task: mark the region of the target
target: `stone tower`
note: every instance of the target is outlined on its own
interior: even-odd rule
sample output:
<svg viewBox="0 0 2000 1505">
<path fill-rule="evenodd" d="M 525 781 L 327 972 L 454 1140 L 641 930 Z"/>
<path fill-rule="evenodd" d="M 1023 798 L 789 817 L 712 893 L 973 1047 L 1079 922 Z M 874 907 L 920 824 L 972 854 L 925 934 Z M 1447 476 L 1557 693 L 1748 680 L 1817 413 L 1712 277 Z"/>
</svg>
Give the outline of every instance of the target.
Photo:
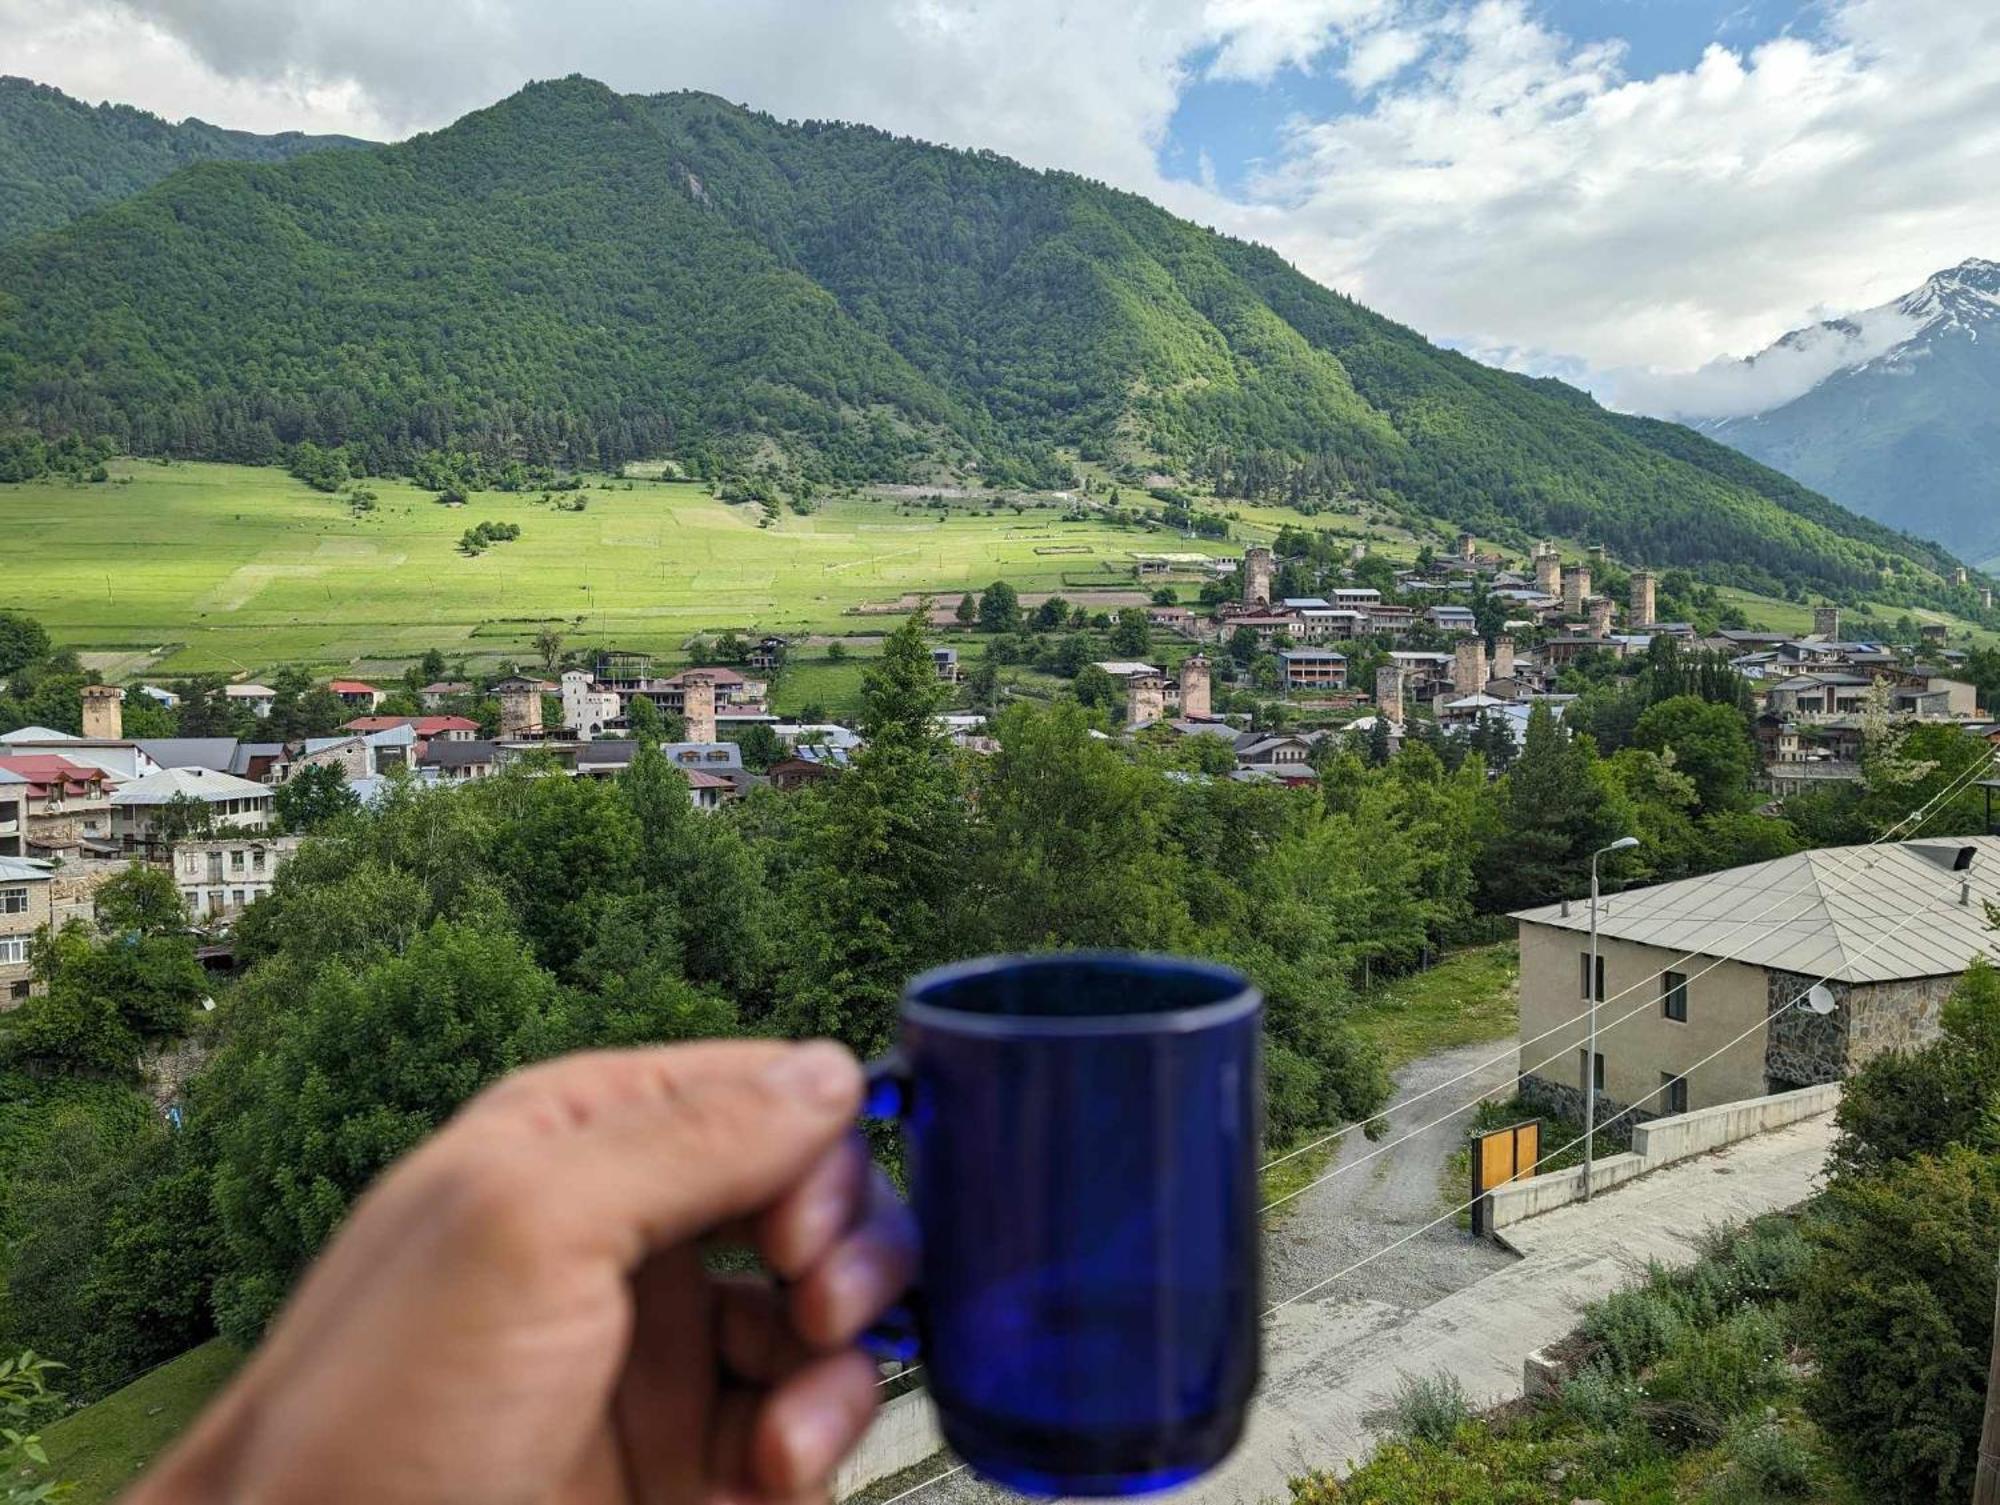
<svg viewBox="0 0 2000 1505">
<path fill-rule="evenodd" d="M 1404 720 L 1404 670 L 1392 664 L 1378 669 L 1375 678 L 1375 701 L 1378 714 L 1400 726 Z"/>
<path fill-rule="evenodd" d="M 1536 588 L 1543 595 L 1553 598 L 1562 596 L 1562 568 L 1559 554 L 1544 547 L 1544 551 L 1537 554 L 1534 561 Z"/>
<path fill-rule="evenodd" d="M 1241 565 L 1244 604 L 1269 604 L 1272 598 L 1274 567 L 1274 555 L 1269 548 L 1258 546 L 1247 549 Z"/>
<path fill-rule="evenodd" d="M 1515 655 L 1516 647 L 1514 638 L 1507 634 L 1500 634 L 1494 639 L 1490 679 L 1502 681 L 1512 680 L 1516 673 Z"/>
<path fill-rule="evenodd" d="M 1837 606 L 1820 606 L 1813 609 L 1813 635 L 1831 642 L 1839 642 L 1841 631 L 1841 609 Z"/>
<path fill-rule="evenodd" d="M 1488 681 L 1485 644 L 1483 639 L 1474 636 L 1460 639 L 1454 646 L 1452 681 L 1455 690 L 1461 697 L 1482 693 Z"/>
<path fill-rule="evenodd" d="M 1211 718 L 1211 669 L 1208 659 L 1199 652 L 1190 656 L 1181 663 L 1179 674 L 1181 716 L 1188 720 L 1206 720 Z"/>
<path fill-rule="evenodd" d="M 122 740 L 122 702 L 124 691 L 105 685 L 90 685 L 82 688 L 82 735 L 89 739 Z"/>
<path fill-rule="evenodd" d="M 517 676 L 500 681 L 493 689 L 500 703 L 498 731 L 502 740 L 539 737 L 543 730 L 541 687 L 539 681 Z"/>
<path fill-rule="evenodd" d="M 1631 591 L 1629 605 L 1632 623 L 1636 626 L 1647 626 L 1656 622 L 1656 578 L 1650 571 L 1635 571 L 1631 578 Z"/>
<path fill-rule="evenodd" d="M 1349 557 L 1350 563 L 1359 563 L 1368 556 L 1368 543 L 1364 540 L 1352 543 L 1349 548 Z"/>
<path fill-rule="evenodd" d="M 1590 564 L 1600 566 L 1606 563 L 1607 559 L 1606 545 L 1599 543 L 1588 545 L 1587 556 Z"/>
<path fill-rule="evenodd" d="M 714 743 L 717 738 L 715 677 L 709 673 L 690 671 L 682 675 L 683 695 L 683 717 L 686 726 L 685 740 L 695 743 Z"/>
<path fill-rule="evenodd" d="M 1137 674 L 1127 679 L 1127 726 L 1135 728 L 1156 722 L 1163 718 L 1165 708 L 1164 681 L 1159 675 Z"/>
<path fill-rule="evenodd" d="M 1592 596 L 1588 601 L 1588 636 L 1602 640 L 1610 636 L 1613 620 L 1614 604 L 1609 597 Z"/>
<path fill-rule="evenodd" d="M 1568 615 L 1574 616 L 1583 614 L 1586 599 L 1591 595 L 1591 570 L 1587 564 L 1575 566 L 1563 572 L 1562 596 L 1564 612 Z"/>
<path fill-rule="evenodd" d="M 1461 532 L 1458 537 L 1458 556 L 1461 561 L 1472 561 L 1476 556 L 1476 549 L 1474 535 L 1469 532 Z"/>
</svg>

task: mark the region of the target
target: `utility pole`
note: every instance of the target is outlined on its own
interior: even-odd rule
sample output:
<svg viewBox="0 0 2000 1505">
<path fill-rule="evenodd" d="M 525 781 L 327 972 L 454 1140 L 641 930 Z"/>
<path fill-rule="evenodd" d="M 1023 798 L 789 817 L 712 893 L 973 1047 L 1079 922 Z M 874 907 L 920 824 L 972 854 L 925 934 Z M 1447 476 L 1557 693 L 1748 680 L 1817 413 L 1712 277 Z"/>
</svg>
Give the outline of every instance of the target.
<svg viewBox="0 0 2000 1505">
<path fill-rule="evenodd" d="M 1600 1001 L 1598 916 L 1600 899 L 1599 860 L 1604 855 L 1636 847 L 1640 844 L 1636 837 L 1626 836 L 1593 853 L 1590 862 L 1589 950 L 1586 965 L 1585 989 L 1589 1003 L 1588 1033 L 1582 1068 L 1582 1086 L 1585 1108 L 1583 1201 L 1592 1200 L 1594 1174 L 1594 1143 L 1597 1087 L 1596 1074 L 1598 1005 Z"/>
<path fill-rule="evenodd" d="M 2000 1505 L 2000 1281 L 1996 1281 L 1996 1318 L 1994 1339 L 1989 1366 L 1989 1380 L 1972 1497 L 1973 1505 Z"/>
</svg>

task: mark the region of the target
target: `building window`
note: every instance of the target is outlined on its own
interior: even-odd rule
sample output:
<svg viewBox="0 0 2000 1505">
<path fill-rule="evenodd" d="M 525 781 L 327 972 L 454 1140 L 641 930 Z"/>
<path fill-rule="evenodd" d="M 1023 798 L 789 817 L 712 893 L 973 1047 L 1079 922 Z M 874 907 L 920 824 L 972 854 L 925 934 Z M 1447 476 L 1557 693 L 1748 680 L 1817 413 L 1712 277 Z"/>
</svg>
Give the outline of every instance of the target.
<svg viewBox="0 0 2000 1505">
<path fill-rule="evenodd" d="M 241 874 L 246 869 L 246 853 L 240 849 L 231 851 L 231 869 L 233 873 Z"/>
<path fill-rule="evenodd" d="M 1686 1078 L 1663 1072 L 1661 1094 L 1664 1113 L 1670 1116 L 1683 1114 L 1688 1111 L 1688 1095 Z"/>
<path fill-rule="evenodd" d="M 0 889 L 0 914 L 14 915 L 27 913 L 29 909 L 29 901 L 28 890 L 24 887 Z"/>
<path fill-rule="evenodd" d="M 26 936 L 0 937 L 0 965 L 16 965 L 25 963 L 28 959 L 30 938 Z"/>
<path fill-rule="evenodd" d="M 31 983 L 25 979 L 11 984 L 10 997 L 16 1002 L 24 1000 L 30 996 Z"/>
<path fill-rule="evenodd" d="M 1688 1022 L 1687 975 L 1678 972 L 1668 971 L 1662 974 L 1662 1011 L 1665 1018 L 1679 1022 Z"/>
<path fill-rule="evenodd" d="M 1603 1092 L 1605 1081 L 1605 1058 L 1602 1052 L 1597 1052 L 1594 1057 L 1591 1074 L 1593 1089 L 1599 1093 Z M 1586 1052 L 1580 1049 L 1578 1053 L 1579 1057 L 1579 1072 L 1581 1072 Z"/>
<path fill-rule="evenodd" d="M 241 889 L 235 889 L 231 891 L 230 900 L 232 907 L 240 908 L 245 905 L 245 891 Z"/>
<path fill-rule="evenodd" d="M 266 854 L 263 848 L 257 848 L 252 855 L 252 867 L 254 872 L 261 873 L 265 870 L 266 862 Z"/>
<path fill-rule="evenodd" d="M 1580 996 L 1587 1001 L 1592 998 L 1591 985 L 1591 957 L 1589 951 L 1580 953 Z M 1596 984 L 1595 1001 L 1602 1002 L 1605 997 L 1605 958 L 1601 952 L 1596 959 Z"/>
</svg>

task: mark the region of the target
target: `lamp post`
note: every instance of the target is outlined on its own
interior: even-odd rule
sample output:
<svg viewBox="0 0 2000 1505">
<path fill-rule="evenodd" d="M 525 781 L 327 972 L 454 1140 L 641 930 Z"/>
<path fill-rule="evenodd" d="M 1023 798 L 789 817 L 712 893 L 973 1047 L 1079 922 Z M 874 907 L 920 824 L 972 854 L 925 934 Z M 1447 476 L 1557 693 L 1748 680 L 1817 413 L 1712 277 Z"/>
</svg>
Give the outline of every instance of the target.
<svg viewBox="0 0 2000 1505">
<path fill-rule="evenodd" d="M 1595 1076 L 1598 1004 L 1600 1000 L 1598 935 L 1599 885 L 1599 861 L 1604 855 L 1636 847 L 1640 844 L 1636 837 L 1626 836 L 1591 854 L 1590 870 L 1589 954 L 1585 979 L 1589 1008 L 1588 1040 L 1582 1064 L 1582 1088 L 1585 1104 L 1583 1200 L 1590 1201 L 1593 1189 L 1596 1081 Z"/>
</svg>

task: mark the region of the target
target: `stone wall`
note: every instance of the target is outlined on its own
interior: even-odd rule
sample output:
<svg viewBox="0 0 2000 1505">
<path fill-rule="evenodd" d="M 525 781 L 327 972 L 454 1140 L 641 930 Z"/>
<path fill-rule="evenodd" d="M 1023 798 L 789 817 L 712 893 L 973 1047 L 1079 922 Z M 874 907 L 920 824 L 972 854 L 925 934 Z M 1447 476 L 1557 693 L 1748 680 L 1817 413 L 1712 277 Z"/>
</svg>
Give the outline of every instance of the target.
<svg viewBox="0 0 2000 1505">
<path fill-rule="evenodd" d="M 1580 1125 L 1584 1118 L 1584 1094 L 1578 1085 L 1556 1081 L 1533 1073 L 1519 1077 L 1517 1087 L 1521 1102 L 1534 1112 L 1569 1119 Z M 1623 1148 L 1630 1144 L 1633 1126 L 1659 1116 L 1657 1112 L 1646 1108 L 1629 1109 L 1627 1105 L 1599 1091 L 1596 1103 L 1599 1145 L 1610 1144 Z M 1544 1143 L 1544 1154 L 1561 1147 L 1557 1144 Z"/>
<path fill-rule="evenodd" d="M 1867 1061 L 1888 1051 L 1918 1048 L 1939 1038 L 1941 1008 L 1959 979 L 1956 975 L 1862 984 L 1826 983 L 1838 1004 L 1832 1014 L 1820 1017 L 1794 1005 L 1818 980 L 1801 974 L 1773 971 L 1767 974 L 1769 1021 L 1765 1065 L 1767 1078 L 1773 1086 L 1798 1087 L 1839 1081 Z"/>
</svg>

